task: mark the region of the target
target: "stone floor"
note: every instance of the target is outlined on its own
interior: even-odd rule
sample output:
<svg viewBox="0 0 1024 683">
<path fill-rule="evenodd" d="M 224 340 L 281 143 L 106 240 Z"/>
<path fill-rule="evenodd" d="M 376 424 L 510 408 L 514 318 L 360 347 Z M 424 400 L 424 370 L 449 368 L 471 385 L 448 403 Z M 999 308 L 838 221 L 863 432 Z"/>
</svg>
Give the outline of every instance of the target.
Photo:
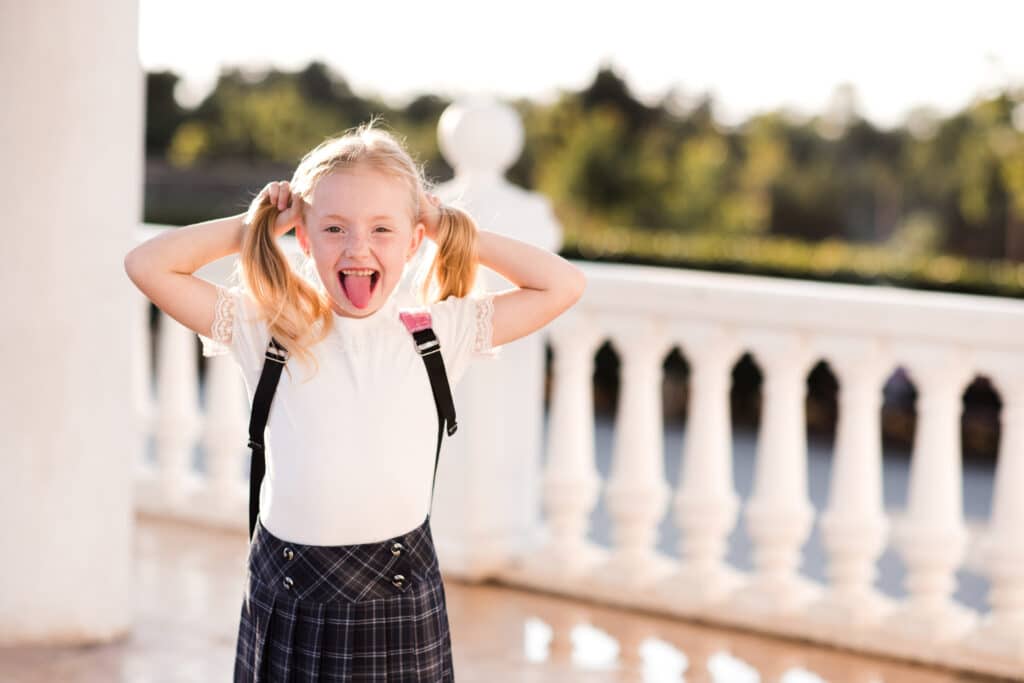
<svg viewBox="0 0 1024 683">
<path fill-rule="evenodd" d="M 617 681 L 746 683 L 755 681 L 791 683 L 839 682 L 864 683 L 946 683 L 990 680 L 745 633 L 613 609 L 495 585 L 469 585 L 446 580 L 457 678 L 461 681 L 549 683 L 575 681 Z M 205 530 L 173 522 L 141 518 L 137 526 L 136 611 L 132 632 L 117 643 L 78 647 L 25 647 L 0 649 L 0 680 L 4 683 L 202 683 L 230 681 L 247 549 L 241 534 Z"/>
</svg>

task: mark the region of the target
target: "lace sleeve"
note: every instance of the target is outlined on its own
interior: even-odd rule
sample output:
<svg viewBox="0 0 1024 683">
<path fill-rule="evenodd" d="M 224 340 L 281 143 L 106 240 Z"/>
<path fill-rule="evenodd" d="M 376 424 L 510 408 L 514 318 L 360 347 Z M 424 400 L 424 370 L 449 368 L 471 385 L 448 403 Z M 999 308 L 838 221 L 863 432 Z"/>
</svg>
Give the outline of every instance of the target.
<svg viewBox="0 0 1024 683">
<path fill-rule="evenodd" d="M 493 293 L 481 298 L 476 301 L 476 312 L 475 338 L 473 348 L 473 354 L 481 358 L 494 359 L 500 357 L 500 351 L 502 347 L 492 347 L 493 323 Z"/>
<path fill-rule="evenodd" d="M 199 335 L 202 345 L 202 355 L 206 357 L 218 356 L 228 353 L 231 342 L 235 312 L 235 299 L 231 296 L 226 288 L 218 285 L 214 319 L 211 328 L 211 337 Z"/>
</svg>

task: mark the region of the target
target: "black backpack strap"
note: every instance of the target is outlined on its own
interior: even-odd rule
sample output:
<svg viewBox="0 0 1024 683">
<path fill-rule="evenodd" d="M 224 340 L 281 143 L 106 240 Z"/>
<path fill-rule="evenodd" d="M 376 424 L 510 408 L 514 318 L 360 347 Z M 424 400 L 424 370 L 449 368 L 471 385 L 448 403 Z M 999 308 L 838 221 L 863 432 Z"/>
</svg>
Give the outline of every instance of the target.
<svg viewBox="0 0 1024 683">
<path fill-rule="evenodd" d="M 253 400 L 248 431 L 249 435 L 248 445 L 252 452 L 250 467 L 249 508 L 249 538 L 252 539 L 259 510 L 259 491 L 265 472 L 265 455 L 264 434 L 272 401 L 285 363 L 288 357 L 287 350 L 271 337 L 265 355 L 264 362 Z"/>
<path fill-rule="evenodd" d="M 457 431 L 455 408 L 444 364 L 440 351 L 440 343 L 430 326 L 431 322 L 429 312 L 419 312 L 411 314 L 403 312 L 401 318 L 413 336 L 415 348 L 423 359 L 430 382 L 438 415 L 438 432 L 430 502 L 428 510 L 428 518 L 431 510 L 441 445 L 447 422 L 447 433 L 449 437 Z"/>
</svg>

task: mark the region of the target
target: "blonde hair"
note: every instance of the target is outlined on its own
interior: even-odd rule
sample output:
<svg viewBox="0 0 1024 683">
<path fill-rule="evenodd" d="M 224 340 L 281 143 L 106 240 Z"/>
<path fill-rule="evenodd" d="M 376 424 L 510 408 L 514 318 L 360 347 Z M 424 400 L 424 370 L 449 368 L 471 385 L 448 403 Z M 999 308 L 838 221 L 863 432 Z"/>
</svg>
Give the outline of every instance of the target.
<svg viewBox="0 0 1024 683">
<path fill-rule="evenodd" d="M 319 278 L 298 273 L 274 237 L 274 227 L 280 211 L 265 197 L 261 202 L 254 201 L 249 209 L 236 273 L 256 300 L 272 336 L 288 350 L 290 356 L 318 365 L 309 349 L 328 335 L 333 325 L 333 316 L 328 296 Z M 319 180 L 333 172 L 361 167 L 375 170 L 406 184 L 409 191 L 411 215 L 414 225 L 419 216 L 421 191 L 429 191 L 431 184 L 399 140 L 386 130 L 376 127 L 377 120 L 370 121 L 339 136 L 326 139 L 302 158 L 291 179 L 291 192 L 308 202 Z M 451 296 L 462 297 L 471 293 L 477 274 L 477 225 L 466 211 L 450 205 L 441 205 L 436 241 L 438 248 L 416 294 L 419 305 L 425 305 Z M 306 267 L 313 260 L 307 256 Z"/>
</svg>

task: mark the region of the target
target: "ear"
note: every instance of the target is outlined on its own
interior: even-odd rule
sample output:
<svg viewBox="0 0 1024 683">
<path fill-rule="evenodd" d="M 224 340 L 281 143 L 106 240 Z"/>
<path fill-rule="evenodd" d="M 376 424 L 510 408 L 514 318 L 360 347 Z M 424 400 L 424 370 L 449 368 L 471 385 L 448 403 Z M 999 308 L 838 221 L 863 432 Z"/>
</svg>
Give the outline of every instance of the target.
<svg viewBox="0 0 1024 683">
<path fill-rule="evenodd" d="M 308 236 L 303 222 L 296 225 L 296 238 L 303 252 L 308 252 L 310 248 Z"/>
<path fill-rule="evenodd" d="M 406 259 L 407 263 L 417 251 L 425 234 L 425 225 L 420 221 L 413 226 L 413 234 L 407 252 Z"/>
</svg>

